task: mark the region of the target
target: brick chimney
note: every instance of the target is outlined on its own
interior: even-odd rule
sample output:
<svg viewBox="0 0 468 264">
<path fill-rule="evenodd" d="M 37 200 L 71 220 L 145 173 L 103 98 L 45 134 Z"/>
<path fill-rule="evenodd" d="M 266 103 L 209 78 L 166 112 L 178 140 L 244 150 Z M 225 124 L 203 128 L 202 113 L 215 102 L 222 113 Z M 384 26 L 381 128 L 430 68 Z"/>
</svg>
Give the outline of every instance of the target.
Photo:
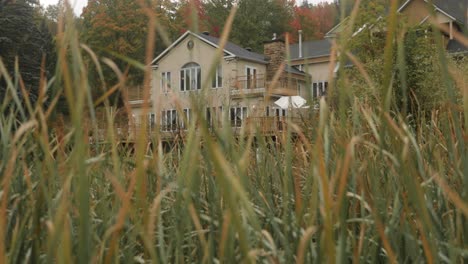
<svg viewBox="0 0 468 264">
<path fill-rule="evenodd" d="M 281 64 L 282 63 L 284 62 L 286 58 L 285 53 L 285 43 L 284 39 L 280 38 L 276 38 L 276 35 L 273 39 L 268 41 L 264 42 L 264 54 L 269 60 L 269 64 L 267 65 L 266 76 L 267 80 L 271 80 L 277 71 Z"/>
</svg>

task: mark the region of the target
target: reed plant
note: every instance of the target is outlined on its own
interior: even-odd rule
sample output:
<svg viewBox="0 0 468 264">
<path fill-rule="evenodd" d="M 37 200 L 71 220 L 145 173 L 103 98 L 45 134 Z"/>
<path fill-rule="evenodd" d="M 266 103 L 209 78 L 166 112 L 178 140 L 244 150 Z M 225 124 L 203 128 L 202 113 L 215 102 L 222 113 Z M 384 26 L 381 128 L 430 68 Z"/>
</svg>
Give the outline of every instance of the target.
<svg viewBox="0 0 468 264">
<path fill-rule="evenodd" d="M 374 84 L 386 87 L 380 105 L 369 105 L 355 98 L 345 109 L 330 107 L 326 99 L 320 100 L 320 110 L 311 116 L 316 120 L 307 126 L 291 123 L 276 142 L 255 133 L 236 137 L 229 128 L 211 132 L 200 106 L 193 109 L 195 119 L 182 142 L 169 151 L 164 150 L 159 132 L 147 135 L 142 129 L 133 149 L 120 149 L 114 119 L 107 97 L 111 92 L 125 87 L 125 76 L 111 61 L 98 59 L 89 47 L 80 43 L 70 13 L 61 19 L 57 41 L 58 57 L 56 73 L 53 79 L 42 78 L 39 98 L 36 104 L 30 103 L 19 74 L 10 75 L 0 60 L 0 78 L 6 82 L 7 95 L 2 99 L 0 113 L 0 263 L 117 263 L 230 263 L 249 262 L 272 263 L 345 263 L 354 262 L 375 263 L 392 262 L 463 263 L 468 257 L 468 150 L 467 146 L 468 110 L 468 89 L 466 75 L 457 68 L 447 66 L 442 77 L 451 96 L 445 107 L 414 121 L 391 108 L 388 90 L 392 85 L 391 42 L 395 33 L 389 33 L 383 84 Z M 105 121 L 97 121 L 85 59 L 95 62 L 97 72 L 103 67 L 112 67 L 120 81 L 98 102 L 104 105 Z M 147 7 L 150 19 L 146 61 L 134 65 L 145 71 L 145 93 L 149 95 L 150 69 L 155 33 L 164 30 L 157 27 L 157 16 Z M 55 111 L 60 95 L 65 97 L 70 115 L 66 125 L 59 125 Z M 95 144 L 89 137 L 102 126 L 106 127 L 106 144 Z M 235 8 L 225 26 L 220 46 L 226 45 Z M 346 55 L 346 47 L 334 46 L 335 61 Z M 442 44 L 438 42 L 440 64 L 448 65 Z M 50 97 L 51 87 L 57 87 L 63 92 Z M 337 96 L 353 96 L 345 91 L 335 90 Z M 457 36 L 462 43 L 468 42 L 463 36 Z M 463 99 L 457 101 L 455 93 L 461 94 Z M 388 32 L 395 30 L 393 21 Z M 146 112 L 150 110 L 145 99 Z M 148 142 L 154 146 L 148 151 Z"/>
</svg>

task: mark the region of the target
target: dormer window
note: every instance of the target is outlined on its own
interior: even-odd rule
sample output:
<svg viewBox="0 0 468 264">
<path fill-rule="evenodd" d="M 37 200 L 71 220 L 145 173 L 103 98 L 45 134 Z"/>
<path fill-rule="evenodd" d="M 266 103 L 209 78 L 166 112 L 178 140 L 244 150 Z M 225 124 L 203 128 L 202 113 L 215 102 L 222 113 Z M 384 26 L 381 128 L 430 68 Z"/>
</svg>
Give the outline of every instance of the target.
<svg viewBox="0 0 468 264">
<path fill-rule="evenodd" d="M 180 72 L 180 90 L 183 91 L 197 90 L 201 89 L 201 68 L 199 64 L 191 62 L 183 66 Z"/>
</svg>

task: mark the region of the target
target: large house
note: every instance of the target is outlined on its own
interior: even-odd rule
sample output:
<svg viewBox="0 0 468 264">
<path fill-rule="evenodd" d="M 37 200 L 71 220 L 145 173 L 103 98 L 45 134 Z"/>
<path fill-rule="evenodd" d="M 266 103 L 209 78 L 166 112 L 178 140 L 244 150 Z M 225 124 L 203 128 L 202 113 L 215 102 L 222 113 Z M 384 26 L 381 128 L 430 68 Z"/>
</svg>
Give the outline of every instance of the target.
<svg viewBox="0 0 468 264">
<path fill-rule="evenodd" d="M 275 38 L 270 41 L 264 43 L 264 54 L 255 53 L 248 48 L 244 48 L 229 42 L 220 52 L 220 39 L 212 36 L 207 33 L 195 33 L 187 31 L 153 61 L 153 70 L 151 92 L 151 109 L 149 117 L 141 117 L 142 98 L 130 98 L 130 103 L 136 124 L 144 118 L 149 118 L 151 124 L 158 123 L 163 136 L 170 137 L 187 129 L 192 116 L 195 101 L 197 106 L 203 105 L 204 109 L 200 109 L 204 114 L 211 127 L 221 126 L 224 120 L 229 120 L 228 125 L 238 132 L 248 123 L 261 127 L 263 133 L 274 133 L 283 128 L 284 117 L 288 115 L 288 109 L 281 108 L 273 102 L 284 96 L 307 96 L 306 83 L 308 83 L 308 74 L 291 65 L 285 64 L 285 41 L 279 38 Z"/>
<path fill-rule="evenodd" d="M 283 117 L 294 114 L 277 106 L 274 102 L 283 96 L 299 95 L 304 98 L 313 99 L 326 95 L 329 81 L 334 71 L 330 67 L 331 42 L 347 26 L 348 18 L 327 32 L 326 38 L 322 40 L 302 42 L 301 32 L 299 43 L 290 46 L 289 53 L 285 52 L 286 48 L 284 40 L 275 37 L 264 44 L 264 54 L 254 53 L 251 49 L 228 42 L 222 51 L 218 50 L 221 40 L 206 33 L 195 33 L 187 31 L 153 61 L 153 71 L 150 102 L 151 108 L 149 117 L 141 117 L 142 93 L 137 90 L 130 91 L 130 102 L 134 119 L 137 124 L 144 118 L 149 118 L 151 127 L 159 127 L 163 136 L 171 137 L 174 133 L 186 130 L 192 117 L 193 101 L 204 107 L 205 116 L 211 127 L 221 126 L 225 119 L 235 132 L 250 124 L 259 125 L 263 133 L 275 133 L 283 128 Z M 445 28 L 443 35 L 448 53 L 467 54 L 468 48 L 455 39 L 454 35 L 466 29 L 468 12 L 466 0 L 408 0 L 403 3 L 398 10 L 410 25 L 419 25 L 430 21 L 435 21 Z M 285 54 L 289 54 L 288 61 Z"/>
</svg>

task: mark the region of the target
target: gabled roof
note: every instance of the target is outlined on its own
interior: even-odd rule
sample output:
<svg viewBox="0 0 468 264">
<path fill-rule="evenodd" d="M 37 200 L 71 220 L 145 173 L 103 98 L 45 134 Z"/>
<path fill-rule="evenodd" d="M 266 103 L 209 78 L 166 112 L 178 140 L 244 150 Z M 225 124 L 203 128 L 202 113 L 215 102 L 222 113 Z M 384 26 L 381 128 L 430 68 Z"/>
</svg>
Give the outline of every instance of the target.
<svg viewBox="0 0 468 264">
<path fill-rule="evenodd" d="M 242 59 L 256 62 L 264 64 L 268 63 L 264 55 L 249 51 L 237 45 L 230 42 L 227 42 L 224 49 L 225 56 L 241 58 Z M 186 31 L 185 33 L 174 42 L 152 61 L 153 65 L 167 55 L 170 51 L 173 48 L 183 41 L 186 37 L 190 35 L 195 37 L 199 39 L 209 45 L 215 48 L 219 48 L 220 39 L 215 37 L 199 33 L 194 33 L 190 31 Z"/>
<path fill-rule="evenodd" d="M 302 43 L 302 56 L 303 57 L 299 58 L 299 44 L 294 44 L 290 46 L 290 54 L 291 60 L 293 60 L 313 58 L 325 56 L 329 56 L 331 52 L 331 44 L 329 40 L 325 39 L 321 40 L 307 41 Z"/>
<path fill-rule="evenodd" d="M 349 19 L 349 15 L 348 17 L 346 17 L 331 29 L 325 34 L 325 38 L 330 38 L 334 36 L 335 35 L 334 32 L 338 29 L 344 25 L 346 24 Z"/>
<path fill-rule="evenodd" d="M 468 5 L 466 0 L 434 0 L 434 5 L 443 11 L 444 11 L 455 18 L 458 23 L 466 25 L 467 13 L 467 9 Z"/>
<path fill-rule="evenodd" d="M 453 19 L 458 23 L 464 25 L 466 22 L 467 16 L 466 12 L 467 12 L 467 0 L 432 0 L 432 4 L 433 4 L 437 11 L 439 11 L 443 13 L 452 19 Z M 415 0 L 407 0 L 402 4 L 398 10 L 400 13 L 410 2 Z M 423 0 L 427 3 L 431 3 L 427 0 Z"/>
<path fill-rule="evenodd" d="M 449 17 L 453 19 L 458 23 L 465 26 L 468 21 L 468 15 L 467 6 L 468 8 L 467 0 L 431 0 L 435 8 Z M 325 35 L 326 38 L 333 37 L 335 31 L 339 28 L 346 23 L 349 17 L 347 17 L 339 23 L 328 32 Z M 398 8 L 398 12 L 400 12 L 414 0 L 407 0 Z M 423 0 L 427 3 L 430 2 L 427 0 Z M 385 11 L 388 12 L 388 7 Z"/>
</svg>

